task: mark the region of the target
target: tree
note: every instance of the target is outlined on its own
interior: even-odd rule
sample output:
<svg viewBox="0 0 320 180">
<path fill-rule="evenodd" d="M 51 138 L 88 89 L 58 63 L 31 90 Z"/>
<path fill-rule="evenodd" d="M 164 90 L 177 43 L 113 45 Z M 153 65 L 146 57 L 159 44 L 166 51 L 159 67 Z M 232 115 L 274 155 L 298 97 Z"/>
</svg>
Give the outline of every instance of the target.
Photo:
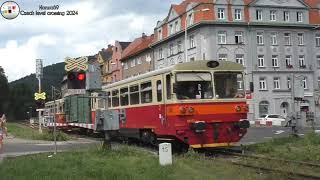
<svg viewBox="0 0 320 180">
<path fill-rule="evenodd" d="M 7 76 L 6 78 L 4 70 L 0 65 L 0 115 L 4 113 L 8 105 L 9 86 L 8 83 Z"/>
</svg>

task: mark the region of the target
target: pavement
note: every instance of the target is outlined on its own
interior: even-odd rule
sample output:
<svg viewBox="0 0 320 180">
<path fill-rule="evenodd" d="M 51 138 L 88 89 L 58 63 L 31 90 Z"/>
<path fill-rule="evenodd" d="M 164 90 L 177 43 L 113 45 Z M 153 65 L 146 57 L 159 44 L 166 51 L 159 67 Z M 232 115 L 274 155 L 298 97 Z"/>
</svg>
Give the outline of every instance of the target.
<svg viewBox="0 0 320 180">
<path fill-rule="evenodd" d="M 55 146 L 54 142 L 50 141 L 34 140 L 28 140 L 24 139 L 16 138 L 10 135 L 9 136 L 4 138 L 4 147 L 3 152 L 0 156 L 0 161 L 5 157 L 12 157 L 30 154 L 40 153 L 47 152 L 54 152 L 55 148 Z M 76 140 L 66 141 L 57 142 L 57 149 L 59 152 L 63 151 L 88 148 L 99 145 L 101 141 L 87 138 L 77 138 Z"/>
</svg>

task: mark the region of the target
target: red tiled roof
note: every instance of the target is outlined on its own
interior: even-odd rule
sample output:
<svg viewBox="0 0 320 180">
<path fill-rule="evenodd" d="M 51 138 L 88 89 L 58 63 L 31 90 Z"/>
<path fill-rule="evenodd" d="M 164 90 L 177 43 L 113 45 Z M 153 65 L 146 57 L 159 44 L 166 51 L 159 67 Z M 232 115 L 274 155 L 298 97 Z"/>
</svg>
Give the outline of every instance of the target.
<svg viewBox="0 0 320 180">
<path fill-rule="evenodd" d="M 211 0 L 184 0 L 183 2 L 178 5 L 172 5 L 172 7 L 176 12 L 179 16 L 180 15 L 186 12 L 186 9 L 189 3 L 193 2 L 198 3 L 213 3 L 213 1 Z"/>
<path fill-rule="evenodd" d="M 320 8 L 320 0 L 304 0 L 304 2 L 312 8 Z"/>
<path fill-rule="evenodd" d="M 129 45 L 123 52 L 123 57 L 119 60 L 121 61 L 129 58 L 147 49 L 152 42 L 154 37 L 154 35 L 150 35 L 152 36 L 148 36 L 137 38 L 131 43 Z"/>
</svg>

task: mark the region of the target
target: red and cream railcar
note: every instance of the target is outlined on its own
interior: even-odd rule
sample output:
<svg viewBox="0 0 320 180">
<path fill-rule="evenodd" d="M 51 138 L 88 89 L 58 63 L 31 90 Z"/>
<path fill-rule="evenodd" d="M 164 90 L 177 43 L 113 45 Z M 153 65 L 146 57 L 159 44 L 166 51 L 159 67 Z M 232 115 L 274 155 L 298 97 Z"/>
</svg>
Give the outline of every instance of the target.
<svg viewBox="0 0 320 180">
<path fill-rule="evenodd" d="M 201 60 L 176 65 L 164 69 L 158 70 L 124 80 L 102 87 L 106 93 L 108 98 L 107 104 L 109 109 L 113 109 L 119 111 L 120 115 L 120 128 L 118 132 L 123 136 L 137 138 L 146 142 L 154 142 L 157 140 L 171 140 L 195 148 L 225 147 L 233 145 L 239 141 L 246 133 L 249 123 L 247 119 L 248 106 L 246 103 L 243 79 L 243 66 L 232 62 L 224 61 L 210 61 Z"/>
</svg>

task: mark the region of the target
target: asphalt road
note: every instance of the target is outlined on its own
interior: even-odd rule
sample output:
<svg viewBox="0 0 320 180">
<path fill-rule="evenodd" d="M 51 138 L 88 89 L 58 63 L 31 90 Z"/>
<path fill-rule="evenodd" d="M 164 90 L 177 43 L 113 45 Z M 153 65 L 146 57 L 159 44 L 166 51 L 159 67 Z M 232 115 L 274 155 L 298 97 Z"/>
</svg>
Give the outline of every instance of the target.
<svg viewBox="0 0 320 180">
<path fill-rule="evenodd" d="M 7 156 L 17 156 L 21 155 L 28 154 L 43 152 L 54 152 L 55 147 L 54 142 L 49 141 L 27 140 L 15 138 L 9 136 L 9 137 L 5 139 L 4 144 L 4 151 L 2 155 L 2 156 L 6 157 Z M 97 146 L 101 143 L 97 140 L 93 140 L 84 138 L 78 138 L 78 139 L 71 141 L 61 142 L 57 142 L 57 149 L 58 151 L 62 151 L 87 148 Z"/>
<path fill-rule="evenodd" d="M 269 140 L 273 138 L 286 137 L 290 136 L 292 133 L 292 131 L 290 127 L 250 127 L 247 132 L 247 133 L 242 139 L 239 143 L 240 144 L 251 144 L 268 141 Z M 298 128 L 298 134 L 299 136 L 303 136 L 310 131 L 312 131 L 312 129 L 310 128 Z M 320 133 L 320 127 L 314 129 L 318 132 Z"/>
</svg>

